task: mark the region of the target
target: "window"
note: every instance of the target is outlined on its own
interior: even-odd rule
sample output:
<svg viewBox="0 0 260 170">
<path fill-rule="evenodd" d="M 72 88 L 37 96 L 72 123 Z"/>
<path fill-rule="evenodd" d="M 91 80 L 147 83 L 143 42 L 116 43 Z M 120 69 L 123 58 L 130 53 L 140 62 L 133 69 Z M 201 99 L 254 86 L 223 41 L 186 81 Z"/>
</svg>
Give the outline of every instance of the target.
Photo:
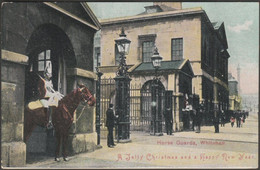
<svg viewBox="0 0 260 170">
<path fill-rule="evenodd" d="M 205 44 L 204 49 L 205 47 L 205 54 L 204 52 L 205 56 L 205 62 L 209 67 L 210 65 L 210 50 L 209 52 L 210 48 L 209 46 L 210 46 L 209 38 L 206 38 L 205 40 Z"/>
<path fill-rule="evenodd" d="M 154 42 L 152 41 L 145 41 L 144 43 L 143 41 L 142 48 L 142 56 L 143 62 L 151 62 L 151 58 L 153 54 L 154 46 Z"/>
<path fill-rule="evenodd" d="M 100 51 L 100 47 L 95 47 L 94 56 L 94 69 L 99 66 L 101 65 L 101 58 Z"/>
<path fill-rule="evenodd" d="M 117 65 L 118 66 L 120 62 L 120 56 L 117 45 L 115 43 L 115 65 Z"/>
<path fill-rule="evenodd" d="M 38 62 L 37 60 L 38 64 L 38 69 L 37 71 L 41 73 L 43 73 L 48 63 L 51 62 L 51 56 L 50 58 L 51 52 L 50 50 L 45 50 L 47 51 L 44 51 L 39 54 L 38 55 Z"/>
<path fill-rule="evenodd" d="M 177 39 L 172 39 L 172 60 L 179 60 L 183 59 L 183 38 L 175 38 Z"/>
<path fill-rule="evenodd" d="M 154 46 L 155 44 L 156 34 L 149 34 L 145 35 L 140 35 L 138 36 L 139 42 L 138 51 L 139 49 L 138 55 L 138 59 L 142 60 L 142 62 L 151 62 L 151 58 L 153 54 Z"/>
</svg>

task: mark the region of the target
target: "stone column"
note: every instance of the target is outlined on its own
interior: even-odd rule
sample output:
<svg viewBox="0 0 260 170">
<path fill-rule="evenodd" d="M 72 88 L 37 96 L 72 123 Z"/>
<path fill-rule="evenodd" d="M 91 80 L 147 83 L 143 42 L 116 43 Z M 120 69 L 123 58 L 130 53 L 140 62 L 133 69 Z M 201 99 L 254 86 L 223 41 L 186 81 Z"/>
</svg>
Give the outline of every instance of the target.
<svg viewBox="0 0 260 170">
<path fill-rule="evenodd" d="M 97 135 L 95 129 L 95 106 L 88 106 L 88 104 L 84 104 L 84 105 L 80 103 L 78 107 L 74 116 L 74 121 L 70 130 L 69 140 L 68 144 L 69 149 L 69 153 L 73 155 L 73 154 L 93 151 L 96 149 L 97 141 Z M 68 88 L 70 91 L 76 88 L 76 86 L 77 82 L 86 85 L 88 89 L 92 92 L 92 96 L 93 95 L 95 87 L 94 86 L 94 80 L 96 80 L 96 74 L 92 72 L 83 69 L 77 68 L 69 68 L 71 69 L 67 69 L 67 74 L 70 78 L 68 80 L 67 84 L 69 84 L 74 85 Z"/>
<path fill-rule="evenodd" d="M 1 72 L 1 105 L 2 103 L 1 112 L 1 159 L 1 164 L 3 167 L 10 166 L 14 167 L 21 166 L 25 166 L 26 162 L 26 145 L 23 141 L 24 117 L 24 110 L 25 72 L 25 68 L 28 61 L 28 57 L 24 55 L 5 50 L 1 50 L 2 55 Z"/>
</svg>

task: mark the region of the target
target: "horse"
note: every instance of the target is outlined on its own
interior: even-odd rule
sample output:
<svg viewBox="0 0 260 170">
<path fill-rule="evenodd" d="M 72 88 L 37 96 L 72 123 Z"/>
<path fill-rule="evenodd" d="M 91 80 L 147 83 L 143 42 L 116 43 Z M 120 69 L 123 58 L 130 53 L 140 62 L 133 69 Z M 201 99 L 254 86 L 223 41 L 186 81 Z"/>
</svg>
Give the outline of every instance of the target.
<svg viewBox="0 0 260 170">
<path fill-rule="evenodd" d="M 55 161 L 60 161 L 59 157 L 60 151 L 60 147 L 62 144 L 62 153 L 64 161 L 68 161 L 67 154 L 67 146 L 69 130 L 72 124 L 75 111 L 78 106 L 80 102 L 84 101 L 90 106 L 94 106 L 96 101 L 94 97 L 86 86 L 80 84 L 79 88 L 74 89 L 74 90 L 65 96 L 59 101 L 58 106 L 53 109 L 52 120 L 53 126 L 55 130 L 56 140 L 57 138 L 57 144 L 55 154 Z M 48 120 L 46 109 L 42 107 L 32 110 L 27 105 L 25 108 L 24 131 L 24 142 L 27 142 L 34 129 L 37 125 L 42 127 L 46 127 Z"/>
</svg>

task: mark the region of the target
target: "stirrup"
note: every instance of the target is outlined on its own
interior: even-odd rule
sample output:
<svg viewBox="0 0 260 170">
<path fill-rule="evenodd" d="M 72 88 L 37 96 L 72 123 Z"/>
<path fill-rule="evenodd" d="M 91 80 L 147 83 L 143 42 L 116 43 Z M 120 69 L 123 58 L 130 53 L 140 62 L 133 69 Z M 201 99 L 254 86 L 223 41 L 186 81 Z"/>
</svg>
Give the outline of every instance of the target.
<svg viewBox="0 0 260 170">
<path fill-rule="evenodd" d="M 53 129 L 53 125 L 52 122 L 50 122 L 47 124 L 47 128 L 48 130 Z"/>
</svg>

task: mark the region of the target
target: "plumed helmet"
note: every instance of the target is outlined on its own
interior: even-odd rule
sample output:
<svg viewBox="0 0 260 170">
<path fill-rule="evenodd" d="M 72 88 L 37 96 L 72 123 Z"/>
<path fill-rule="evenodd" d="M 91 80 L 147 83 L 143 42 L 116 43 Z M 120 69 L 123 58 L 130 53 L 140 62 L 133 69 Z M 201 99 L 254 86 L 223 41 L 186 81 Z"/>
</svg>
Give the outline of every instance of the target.
<svg viewBox="0 0 260 170">
<path fill-rule="evenodd" d="M 47 61 L 47 63 L 45 64 L 47 64 L 44 71 L 44 77 L 48 79 L 50 79 L 52 76 L 52 66 L 51 61 Z"/>
</svg>

